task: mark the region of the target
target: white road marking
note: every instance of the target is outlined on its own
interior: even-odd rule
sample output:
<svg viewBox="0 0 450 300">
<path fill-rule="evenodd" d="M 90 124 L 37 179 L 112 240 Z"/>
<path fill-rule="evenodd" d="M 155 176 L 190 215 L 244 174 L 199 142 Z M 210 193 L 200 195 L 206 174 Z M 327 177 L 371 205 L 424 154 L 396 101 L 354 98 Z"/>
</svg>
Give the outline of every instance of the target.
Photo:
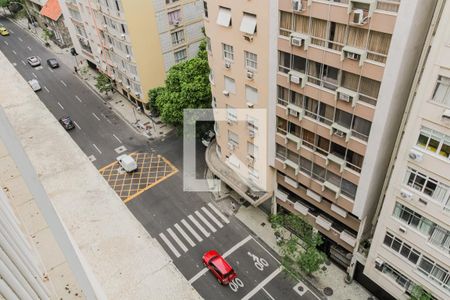
<svg viewBox="0 0 450 300">
<path fill-rule="evenodd" d="M 12 50 L 13 54 L 16 55 L 17 55 L 16 51 Z"/>
<path fill-rule="evenodd" d="M 184 252 L 187 252 L 188 250 L 187 248 L 173 231 L 171 228 L 168 228 L 167 231 L 170 235 L 180 247 Z"/>
<path fill-rule="evenodd" d="M 30 46 L 27 46 L 27 48 L 29 51 L 33 51 L 32 50 Z"/>
<path fill-rule="evenodd" d="M 62 80 L 60 80 L 61 83 L 66 87 L 67 87 L 67 84 Z"/>
<path fill-rule="evenodd" d="M 180 257 L 180 254 L 172 244 L 163 233 L 160 233 L 159 235 L 160 237 L 166 244 L 173 253 L 177 258 Z"/>
<path fill-rule="evenodd" d="M 94 144 L 92 144 L 97 151 L 101 154 L 102 154 L 102 153 L 98 147 Z"/>
<path fill-rule="evenodd" d="M 9 32 L 14 34 L 14 30 L 13 32 L 10 28 Z"/>
<path fill-rule="evenodd" d="M 255 239 L 252 239 L 262 248 L 276 261 L 281 264 L 281 262 L 274 256 L 260 243 Z"/>
<path fill-rule="evenodd" d="M 75 96 L 76 99 L 81 103 L 82 103 L 82 100 L 77 96 Z"/>
<path fill-rule="evenodd" d="M 60 102 L 57 102 L 57 103 L 64 111 L 64 107 L 62 106 Z"/>
<path fill-rule="evenodd" d="M 77 122 L 73 121 L 76 127 L 80 130 L 81 130 L 81 128 L 78 124 Z"/>
<path fill-rule="evenodd" d="M 32 72 L 32 75 L 36 78 L 38 77 Z"/>
<path fill-rule="evenodd" d="M 119 143 L 123 143 L 122 142 L 114 133 L 113 136 Z"/>
<path fill-rule="evenodd" d="M 48 68 L 49 71 L 53 73 L 54 71 L 50 68 Z"/>
<path fill-rule="evenodd" d="M 94 113 L 92 113 L 93 116 L 99 121 L 100 121 L 100 118 Z"/>
<path fill-rule="evenodd" d="M 178 223 L 174 223 L 176 224 L 174 226 L 183 237 L 191 246 L 191 247 L 195 247 L 196 244 L 192 241 L 192 240 L 181 227 Z"/>
<path fill-rule="evenodd" d="M 21 62 L 24 64 L 22 65 L 26 65 L 26 64 L 22 59 Z"/>
<path fill-rule="evenodd" d="M 9 45 L 7 41 L 5 41 L 3 42 L 7 45 Z"/>
<path fill-rule="evenodd" d="M 210 233 L 206 231 L 202 225 L 191 215 L 188 216 L 188 217 L 201 232 L 207 237 L 211 236 L 210 235 Z"/>
<path fill-rule="evenodd" d="M 217 231 L 213 225 L 212 227 L 212 225 L 200 212 L 196 211 L 195 212 L 195 213 L 200 220 L 213 232 L 216 232 Z"/>
<path fill-rule="evenodd" d="M 19 41 L 23 42 L 23 39 L 19 37 L 18 38 Z"/>
<path fill-rule="evenodd" d="M 195 230 L 194 232 L 194 230 L 186 220 L 182 219 L 181 222 L 189 231 L 197 240 L 198 242 L 202 242 L 203 240 L 200 236 L 200 234 L 199 236 Z"/>
<path fill-rule="evenodd" d="M 239 248 L 253 238 L 251 236 L 247 236 L 246 238 L 239 242 L 222 255 L 223 258 L 225 258 L 231 254 Z M 202 270 L 189 280 L 190 285 L 191 284 L 194 282 L 209 270 L 206 268 L 202 269 Z"/>
<path fill-rule="evenodd" d="M 216 217 L 209 212 L 205 207 L 203 207 L 201 208 L 204 213 L 220 228 L 223 228 L 223 226 L 220 221 L 218 221 Z"/>
<path fill-rule="evenodd" d="M 117 153 L 119 154 L 124 152 L 128 149 L 126 147 L 122 145 L 123 146 L 120 146 L 114 149 L 116 153 Z"/>
<path fill-rule="evenodd" d="M 280 273 L 281 273 L 282 269 L 283 268 L 279 267 L 267 277 L 256 286 L 255 288 L 242 298 L 242 300 L 247 300 L 254 296 L 257 292 L 269 282 L 276 276 Z"/>
<path fill-rule="evenodd" d="M 49 94 L 50 92 L 46 86 L 43 87 Z"/>
<path fill-rule="evenodd" d="M 272 297 L 270 293 L 267 292 L 264 288 L 264 286 L 262 289 L 271 300 L 275 300 L 276 299 Z"/>
<path fill-rule="evenodd" d="M 88 157 L 91 162 L 95 161 L 96 159 L 94 155 L 91 155 Z"/>
<path fill-rule="evenodd" d="M 211 203 L 208 203 L 208 206 L 221 218 L 224 222 L 228 224 L 230 222 L 222 213 L 222 212 Z"/>
</svg>

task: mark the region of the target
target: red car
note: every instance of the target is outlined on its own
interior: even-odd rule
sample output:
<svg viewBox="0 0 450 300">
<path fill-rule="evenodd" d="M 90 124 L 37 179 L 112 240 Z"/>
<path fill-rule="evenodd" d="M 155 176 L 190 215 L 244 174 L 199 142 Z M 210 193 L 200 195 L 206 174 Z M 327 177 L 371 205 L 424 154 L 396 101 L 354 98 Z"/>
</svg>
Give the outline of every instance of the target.
<svg viewBox="0 0 450 300">
<path fill-rule="evenodd" d="M 236 273 L 233 269 L 218 252 L 214 250 L 210 250 L 203 255 L 202 259 L 204 264 L 215 276 L 220 284 L 225 285 L 229 284 L 231 281 L 237 277 Z"/>
</svg>

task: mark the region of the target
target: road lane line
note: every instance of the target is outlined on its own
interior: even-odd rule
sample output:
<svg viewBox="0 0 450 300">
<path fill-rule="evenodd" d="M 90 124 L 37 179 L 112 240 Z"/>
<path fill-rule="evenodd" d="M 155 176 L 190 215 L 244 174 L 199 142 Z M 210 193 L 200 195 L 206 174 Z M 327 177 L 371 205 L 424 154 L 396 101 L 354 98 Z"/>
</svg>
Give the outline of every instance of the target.
<svg viewBox="0 0 450 300">
<path fill-rule="evenodd" d="M 19 41 L 23 42 L 23 39 L 19 37 L 18 38 Z"/>
<path fill-rule="evenodd" d="M 81 130 L 81 128 L 78 124 L 77 122 L 73 121 L 76 127 L 80 130 Z"/>
<path fill-rule="evenodd" d="M 163 233 L 160 233 L 159 235 L 160 237 L 165 243 L 177 258 L 180 257 L 180 254 L 173 245 L 167 238 Z"/>
<path fill-rule="evenodd" d="M 206 231 L 202 225 L 191 215 L 188 216 L 188 217 L 201 232 L 207 237 L 211 236 L 210 235 L 210 233 Z"/>
<path fill-rule="evenodd" d="M 181 227 L 178 223 L 174 223 L 176 224 L 174 226 L 183 237 L 191 246 L 191 247 L 195 247 L 196 244 L 192 241 L 192 240 Z"/>
<path fill-rule="evenodd" d="M 3 42 L 7 45 L 9 45 L 7 41 L 5 41 Z"/>
<path fill-rule="evenodd" d="M 46 86 L 43 87 L 49 94 L 50 92 Z"/>
<path fill-rule="evenodd" d="M 101 154 L 102 154 L 102 153 L 98 147 L 94 144 L 92 144 L 97 151 Z"/>
<path fill-rule="evenodd" d="M 190 225 L 186 220 L 182 219 L 181 222 L 188 230 L 197 240 L 198 242 L 202 242 L 203 240 L 200 236 Z"/>
<path fill-rule="evenodd" d="M 275 300 L 276 299 L 272 297 L 270 293 L 267 292 L 264 288 L 264 287 L 260 290 L 263 290 L 266 294 L 271 300 Z"/>
<path fill-rule="evenodd" d="M 76 99 L 81 103 L 82 103 L 82 100 L 77 96 L 75 96 Z"/>
<path fill-rule="evenodd" d="M 17 52 L 13 50 L 12 51 L 14 55 L 17 55 Z"/>
<path fill-rule="evenodd" d="M 252 290 L 246 295 L 241 299 L 243 300 L 247 300 L 254 296 L 257 292 L 269 282 L 276 276 L 280 273 L 281 273 L 282 269 L 283 268 L 279 267 L 278 268 L 262 281 Z"/>
<path fill-rule="evenodd" d="M 64 111 L 64 107 L 62 106 L 60 102 L 57 102 L 57 103 Z"/>
<path fill-rule="evenodd" d="M 223 254 L 222 257 L 225 258 L 231 254 L 239 248 L 253 238 L 251 236 L 247 236 L 246 238 L 239 242 Z M 189 283 L 192 284 L 198 279 L 205 274 L 208 270 L 208 268 L 203 268 L 202 270 L 189 280 Z"/>
<path fill-rule="evenodd" d="M 217 231 L 215 227 L 213 226 L 212 225 L 200 212 L 196 211 L 195 212 L 195 213 L 200 220 L 213 232 L 216 232 Z"/>
<path fill-rule="evenodd" d="M 100 121 L 100 118 L 94 113 L 92 113 L 93 116 L 99 121 Z"/>
<path fill-rule="evenodd" d="M 33 51 L 32 50 L 30 46 L 27 46 L 27 48 L 29 51 Z"/>
<path fill-rule="evenodd" d="M 36 78 L 38 77 L 32 72 L 32 75 Z"/>
<path fill-rule="evenodd" d="M 187 248 L 178 237 L 173 231 L 171 228 L 168 228 L 167 231 L 170 235 L 180 247 L 184 252 L 187 252 L 188 250 Z"/>
<path fill-rule="evenodd" d="M 223 227 L 222 223 L 218 220 L 216 219 L 218 218 L 214 217 L 215 216 L 210 213 L 212 212 L 210 212 L 204 207 L 201 208 L 204 213 L 220 228 L 224 228 Z"/>
<path fill-rule="evenodd" d="M 48 68 L 49 71 L 53 73 L 54 71 L 50 68 Z"/>
<path fill-rule="evenodd" d="M 13 32 L 10 28 L 9 32 L 14 34 L 14 30 Z"/>
<path fill-rule="evenodd" d="M 122 142 L 114 133 L 113 136 L 118 142 L 122 144 Z"/>
<path fill-rule="evenodd" d="M 21 61 L 25 66 L 26 64 L 22 59 Z"/>
<path fill-rule="evenodd" d="M 231 222 L 221 213 L 219 209 L 215 207 L 212 203 L 208 203 L 208 206 L 227 224 Z"/>
<path fill-rule="evenodd" d="M 66 87 L 67 87 L 67 84 L 62 80 L 60 80 L 61 83 Z"/>
</svg>

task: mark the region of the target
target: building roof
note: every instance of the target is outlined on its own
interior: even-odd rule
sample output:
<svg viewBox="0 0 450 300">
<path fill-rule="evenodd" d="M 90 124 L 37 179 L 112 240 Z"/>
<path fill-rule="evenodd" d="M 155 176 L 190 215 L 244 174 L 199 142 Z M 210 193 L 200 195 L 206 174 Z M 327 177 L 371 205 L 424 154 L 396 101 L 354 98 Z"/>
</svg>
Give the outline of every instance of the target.
<svg viewBox="0 0 450 300">
<path fill-rule="evenodd" d="M 53 21 L 57 21 L 61 15 L 62 14 L 60 5 L 58 0 L 48 0 L 47 2 L 42 8 L 40 12 L 40 14 L 53 20 Z"/>
</svg>

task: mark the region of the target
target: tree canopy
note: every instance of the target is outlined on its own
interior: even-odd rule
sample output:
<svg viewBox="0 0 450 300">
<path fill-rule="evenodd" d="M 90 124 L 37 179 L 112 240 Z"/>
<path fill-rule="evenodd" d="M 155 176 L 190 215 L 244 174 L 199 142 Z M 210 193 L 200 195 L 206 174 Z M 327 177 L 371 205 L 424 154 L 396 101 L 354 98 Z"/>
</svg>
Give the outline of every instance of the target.
<svg viewBox="0 0 450 300">
<path fill-rule="evenodd" d="M 111 79 L 106 75 L 102 73 L 100 73 L 96 78 L 96 82 L 95 87 L 102 93 L 108 94 L 108 92 L 113 91 L 113 87 L 111 81 Z"/>
</svg>

